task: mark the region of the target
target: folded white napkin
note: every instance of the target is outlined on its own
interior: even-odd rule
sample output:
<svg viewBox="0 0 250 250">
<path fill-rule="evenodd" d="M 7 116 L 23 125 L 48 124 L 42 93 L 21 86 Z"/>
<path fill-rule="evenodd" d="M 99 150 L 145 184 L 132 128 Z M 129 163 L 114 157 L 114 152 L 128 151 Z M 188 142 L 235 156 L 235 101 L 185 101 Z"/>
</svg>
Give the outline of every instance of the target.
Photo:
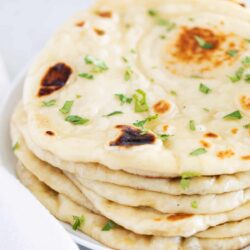
<svg viewBox="0 0 250 250">
<path fill-rule="evenodd" d="M 39 202 L 19 181 L 2 166 L 0 166 L 0 250 L 78 250 L 78 248 L 68 234 L 59 223 Z M 8 78 L 0 55 L 0 89 L 2 90 L 0 94 L 5 94 L 9 87 Z M 0 95 L 0 101 L 2 99 Z"/>
<path fill-rule="evenodd" d="M 52 215 L 41 205 L 27 189 L 22 186 L 17 179 L 0 166 L 0 249 L 3 250 L 76 250 L 78 249 L 68 234 Z"/>
</svg>

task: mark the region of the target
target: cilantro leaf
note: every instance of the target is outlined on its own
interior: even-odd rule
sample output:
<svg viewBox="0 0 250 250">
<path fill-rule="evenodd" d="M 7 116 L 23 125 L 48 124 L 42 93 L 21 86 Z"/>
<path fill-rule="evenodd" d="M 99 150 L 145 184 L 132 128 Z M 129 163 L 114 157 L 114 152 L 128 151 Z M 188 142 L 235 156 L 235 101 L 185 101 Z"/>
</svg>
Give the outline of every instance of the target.
<svg viewBox="0 0 250 250">
<path fill-rule="evenodd" d="M 213 49 L 214 45 L 205 41 L 202 37 L 195 35 L 194 38 L 197 42 L 200 47 L 204 49 Z"/>
<path fill-rule="evenodd" d="M 164 142 L 168 140 L 170 136 L 169 134 L 158 134 L 159 139 L 160 139 Z"/>
<path fill-rule="evenodd" d="M 50 107 L 55 105 L 56 104 L 56 100 L 54 99 L 47 101 L 43 101 L 42 104 L 43 107 Z"/>
<path fill-rule="evenodd" d="M 127 67 L 124 73 L 124 80 L 127 81 L 131 80 L 134 73 L 132 69 L 130 68 L 132 67 Z"/>
<path fill-rule="evenodd" d="M 224 115 L 224 119 L 229 120 L 238 120 L 242 118 L 242 116 L 239 110 L 235 111 L 225 116 Z"/>
<path fill-rule="evenodd" d="M 19 149 L 20 147 L 20 143 L 18 141 L 12 146 L 12 150 L 15 151 Z"/>
<path fill-rule="evenodd" d="M 111 231 L 109 230 L 113 229 L 117 227 L 117 224 L 114 222 L 110 220 L 103 226 L 102 231 Z"/>
<path fill-rule="evenodd" d="M 76 231 L 78 229 L 79 229 L 84 222 L 85 220 L 84 216 L 79 217 L 77 216 L 73 216 L 74 224 L 72 225 L 72 229 Z"/>
<path fill-rule="evenodd" d="M 195 150 L 190 153 L 191 156 L 197 156 L 207 153 L 207 150 L 204 148 L 199 148 Z"/>
<path fill-rule="evenodd" d="M 228 76 L 232 83 L 235 83 L 241 80 L 243 76 L 245 69 L 242 67 L 240 67 L 235 73 L 234 75 L 230 76 Z"/>
<path fill-rule="evenodd" d="M 196 129 L 195 121 L 194 120 L 190 120 L 189 122 L 189 126 L 190 130 L 195 131 Z"/>
<path fill-rule="evenodd" d="M 205 85 L 201 83 L 200 84 L 199 88 L 200 92 L 201 92 L 205 94 L 207 94 L 211 92 L 212 90 L 208 87 Z"/>
<path fill-rule="evenodd" d="M 89 80 L 90 80 L 94 79 L 94 75 L 87 73 L 81 73 L 77 75 L 80 77 L 85 78 Z"/>
<path fill-rule="evenodd" d="M 192 201 L 191 203 L 191 207 L 195 209 L 199 208 L 198 207 L 198 202 L 196 201 Z"/>
<path fill-rule="evenodd" d="M 73 105 L 74 101 L 70 100 L 71 101 L 66 101 L 63 106 L 60 110 L 60 112 L 64 114 L 68 114 L 70 112 Z"/>
<path fill-rule="evenodd" d="M 86 124 L 89 120 L 90 119 L 83 118 L 79 116 L 73 115 L 69 115 L 71 116 L 67 116 L 65 119 L 65 121 L 72 123 L 74 125 L 82 125 Z"/>
<path fill-rule="evenodd" d="M 109 69 L 108 68 L 108 67 L 105 62 L 95 58 L 93 56 L 87 55 L 84 59 L 86 64 L 92 65 L 94 66 L 92 70 L 93 73 L 101 73 Z"/>
<path fill-rule="evenodd" d="M 146 94 L 143 90 L 139 89 L 137 89 L 135 95 L 134 93 L 133 97 L 135 104 L 135 112 L 145 112 L 149 110 L 149 106 L 148 106 L 146 98 Z"/>
<path fill-rule="evenodd" d="M 234 57 L 238 54 L 238 50 L 232 49 L 233 50 L 229 50 L 225 53 L 228 55 L 232 57 Z"/>
<path fill-rule="evenodd" d="M 106 115 L 105 116 L 105 117 L 109 117 L 122 114 L 124 113 L 121 111 L 115 111 Z"/>
<path fill-rule="evenodd" d="M 122 106 L 123 105 L 125 104 L 129 104 L 134 100 L 132 98 L 128 97 L 123 94 L 115 94 L 116 98 L 117 96 L 120 101 Z"/>
</svg>

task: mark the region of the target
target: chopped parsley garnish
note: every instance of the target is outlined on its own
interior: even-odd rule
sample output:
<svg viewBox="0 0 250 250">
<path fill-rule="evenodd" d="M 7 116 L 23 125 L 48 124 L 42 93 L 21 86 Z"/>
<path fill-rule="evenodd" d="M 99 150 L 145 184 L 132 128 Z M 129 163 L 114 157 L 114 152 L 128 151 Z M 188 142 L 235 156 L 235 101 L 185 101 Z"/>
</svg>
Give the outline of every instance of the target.
<svg viewBox="0 0 250 250">
<path fill-rule="evenodd" d="M 190 130 L 195 131 L 196 129 L 195 121 L 194 120 L 190 120 L 189 122 L 189 126 Z"/>
<path fill-rule="evenodd" d="M 109 69 L 108 68 L 108 67 L 105 62 L 97 59 L 92 56 L 87 55 L 84 59 L 86 64 L 92 65 L 94 66 L 92 70 L 93 73 L 101 73 Z"/>
<path fill-rule="evenodd" d="M 238 110 L 236 111 L 235 111 L 223 117 L 224 119 L 229 120 L 238 120 L 242 118 L 242 116 L 239 110 Z"/>
<path fill-rule="evenodd" d="M 76 231 L 78 229 L 79 229 L 84 222 L 85 220 L 84 216 L 79 216 L 81 217 L 75 216 L 73 216 L 74 224 L 72 225 L 72 229 Z"/>
<path fill-rule="evenodd" d="M 43 101 L 42 104 L 42 106 L 46 107 L 50 107 L 55 105 L 56 104 L 56 100 L 54 99 L 47 101 Z"/>
<path fill-rule="evenodd" d="M 128 63 L 128 59 L 126 57 L 122 57 L 122 60 L 126 63 Z"/>
<path fill-rule="evenodd" d="M 171 90 L 170 93 L 172 96 L 177 96 L 177 92 L 173 90 Z"/>
<path fill-rule="evenodd" d="M 70 100 L 68 101 L 66 101 L 63 106 L 60 110 L 60 112 L 64 114 L 68 114 L 71 110 L 72 106 L 74 102 L 75 101 Z"/>
<path fill-rule="evenodd" d="M 157 114 L 150 116 L 145 119 L 140 121 L 135 121 L 137 122 L 133 123 L 133 125 L 142 129 L 143 130 L 146 123 L 147 123 L 158 118 L 158 114 Z"/>
<path fill-rule="evenodd" d="M 102 231 L 111 231 L 109 230 L 113 229 L 117 227 L 117 224 L 114 222 L 110 220 L 103 226 Z"/>
<path fill-rule="evenodd" d="M 94 75 L 93 74 L 85 73 L 81 73 L 77 75 L 80 77 L 85 78 L 90 80 L 94 79 Z"/>
<path fill-rule="evenodd" d="M 196 201 L 192 201 L 191 203 L 191 207 L 195 209 L 199 208 L 198 207 L 198 202 Z"/>
<path fill-rule="evenodd" d="M 151 10 L 148 10 L 148 15 L 153 16 L 157 16 L 158 14 L 159 13 L 155 10 L 153 9 L 149 9 Z"/>
<path fill-rule="evenodd" d="M 130 103 L 134 100 L 132 98 L 128 97 L 123 94 L 115 94 L 116 98 L 117 96 L 121 103 L 121 105 L 128 104 L 132 104 Z"/>
<path fill-rule="evenodd" d="M 169 134 L 158 134 L 159 139 L 160 139 L 164 142 L 168 140 L 170 136 Z"/>
<path fill-rule="evenodd" d="M 200 175 L 199 173 L 195 172 L 185 172 L 183 173 L 182 173 L 180 182 L 181 188 L 185 190 L 185 189 L 189 188 L 190 184 L 190 182 L 191 178 L 195 177 L 199 177 Z"/>
<path fill-rule="evenodd" d="M 199 91 L 205 94 L 207 94 L 211 92 L 212 90 L 208 87 L 202 83 L 200 83 L 199 87 Z"/>
<path fill-rule="evenodd" d="M 245 79 L 244 80 L 248 83 L 250 83 L 250 74 L 246 74 L 245 77 Z"/>
<path fill-rule="evenodd" d="M 241 80 L 243 76 L 244 72 L 245 69 L 242 67 L 240 67 L 235 73 L 234 75 L 230 76 L 229 75 L 229 79 L 230 79 L 232 83 L 235 83 Z"/>
<path fill-rule="evenodd" d="M 132 67 L 127 67 L 124 73 L 124 80 L 127 81 L 131 80 L 134 73 L 132 69 L 130 68 Z"/>
<path fill-rule="evenodd" d="M 12 146 L 12 150 L 15 151 L 19 149 L 20 148 L 20 144 L 21 143 L 17 142 Z"/>
<path fill-rule="evenodd" d="M 214 45 L 205 41 L 202 37 L 195 35 L 194 37 L 197 42 L 201 48 L 206 49 L 211 49 L 215 46 Z"/>
<path fill-rule="evenodd" d="M 89 120 L 90 119 L 83 118 L 79 116 L 75 115 L 69 115 L 71 116 L 67 116 L 65 119 L 66 121 L 71 123 L 75 125 L 82 125 L 86 124 Z"/>
<path fill-rule="evenodd" d="M 238 54 L 238 50 L 232 49 L 233 50 L 229 50 L 225 53 L 228 55 L 232 57 L 234 57 Z"/>
<path fill-rule="evenodd" d="M 155 19 L 156 24 L 161 25 L 159 26 L 164 26 L 166 28 L 167 32 L 168 32 L 175 28 L 176 26 L 176 24 L 170 21 L 159 16 L 159 13 L 155 10 L 152 9 L 148 10 L 148 15 Z"/>
<path fill-rule="evenodd" d="M 132 54 L 136 54 L 136 50 L 135 49 L 131 49 L 130 51 Z"/>
<path fill-rule="evenodd" d="M 204 148 L 199 148 L 195 150 L 190 153 L 191 156 L 197 156 L 207 153 L 207 150 Z"/>
<path fill-rule="evenodd" d="M 243 127 L 247 129 L 250 129 L 250 123 L 247 124 L 243 126 Z"/>
<path fill-rule="evenodd" d="M 109 117 L 117 115 L 120 115 L 124 113 L 121 111 L 115 111 L 106 115 L 105 116 L 105 117 Z"/>
<path fill-rule="evenodd" d="M 149 106 L 148 106 L 146 98 L 146 94 L 143 90 L 139 89 L 137 89 L 135 94 L 133 96 L 134 101 L 135 105 L 135 112 L 145 112 L 149 110 Z"/>
<path fill-rule="evenodd" d="M 249 67 L 250 65 L 250 56 L 246 56 L 242 61 L 242 63 L 245 67 Z"/>
</svg>

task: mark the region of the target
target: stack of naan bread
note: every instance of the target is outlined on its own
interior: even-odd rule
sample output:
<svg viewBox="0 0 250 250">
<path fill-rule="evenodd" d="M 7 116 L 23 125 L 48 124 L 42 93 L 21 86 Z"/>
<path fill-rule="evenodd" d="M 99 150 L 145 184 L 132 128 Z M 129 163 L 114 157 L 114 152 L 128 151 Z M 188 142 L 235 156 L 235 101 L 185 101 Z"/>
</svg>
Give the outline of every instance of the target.
<svg viewBox="0 0 250 250">
<path fill-rule="evenodd" d="M 56 217 L 111 248 L 128 250 L 153 249 L 231 250 L 244 248 L 250 244 L 250 15 L 249 9 L 228 1 L 204 0 L 107 0 L 99 2 L 88 11 L 79 13 L 62 27 L 50 41 L 31 67 L 26 77 L 22 99 L 15 110 L 11 123 L 13 149 L 19 161 L 17 168 L 18 177 L 48 209 Z"/>
</svg>

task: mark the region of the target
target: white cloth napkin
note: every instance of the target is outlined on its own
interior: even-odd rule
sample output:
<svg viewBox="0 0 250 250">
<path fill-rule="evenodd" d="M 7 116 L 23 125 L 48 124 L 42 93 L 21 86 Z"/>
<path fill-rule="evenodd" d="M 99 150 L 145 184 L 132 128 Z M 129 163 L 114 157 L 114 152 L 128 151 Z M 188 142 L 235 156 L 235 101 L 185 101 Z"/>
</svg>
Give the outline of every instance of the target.
<svg viewBox="0 0 250 250">
<path fill-rule="evenodd" d="M 3 250 L 78 250 L 78 248 L 69 235 L 60 224 L 39 202 L 28 190 L 21 185 L 21 183 L 2 166 L 0 166 L 0 249 Z M 7 91 L 8 85 L 8 78 L 0 55 L 0 89 Z"/>
</svg>

